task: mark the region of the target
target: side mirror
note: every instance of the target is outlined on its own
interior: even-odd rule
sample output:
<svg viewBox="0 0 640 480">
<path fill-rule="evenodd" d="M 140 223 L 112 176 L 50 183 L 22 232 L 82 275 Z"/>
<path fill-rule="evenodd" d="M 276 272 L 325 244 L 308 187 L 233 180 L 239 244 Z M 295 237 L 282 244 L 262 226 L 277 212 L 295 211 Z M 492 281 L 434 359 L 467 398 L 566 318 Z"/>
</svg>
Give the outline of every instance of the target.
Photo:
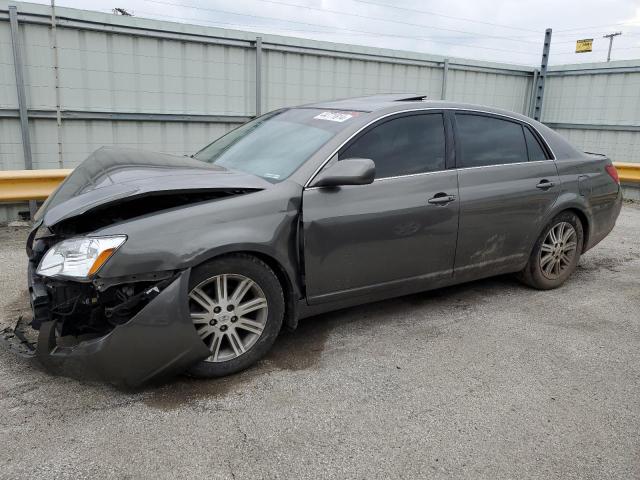
<svg viewBox="0 0 640 480">
<path fill-rule="evenodd" d="M 372 159 L 355 158 L 351 158 L 338 161 L 319 174 L 311 185 L 313 187 L 333 187 L 351 185 L 360 185 L 371 184 L 375 177 L 375 164 Z"/>
</svg>

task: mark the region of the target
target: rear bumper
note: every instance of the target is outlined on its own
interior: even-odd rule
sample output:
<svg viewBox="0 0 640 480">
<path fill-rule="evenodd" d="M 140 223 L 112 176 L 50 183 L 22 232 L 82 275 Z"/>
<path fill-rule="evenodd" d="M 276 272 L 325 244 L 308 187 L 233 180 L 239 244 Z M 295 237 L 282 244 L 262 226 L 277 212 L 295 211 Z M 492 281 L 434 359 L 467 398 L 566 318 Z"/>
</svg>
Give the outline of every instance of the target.
<svg viewBox="0 0 640 480">
<path fill-rule="evenodd" d="M 41 325 L 35 352 L 37 358 L 54 373 L 84 378 L 98 378 L 130 387 L 138 386 L 153 379 L 170 376 L 179 373 L 194 363 L 207 357 L 211 353 L 198 336 L 191 322 L 188 310 L 188 284 L 190 270 L 185 270 L 127 322 L 116 327 L 104 336 L 80 342 L 72 346 L 59 346 L 56 336 L 56 322 L 51 320 L 44 321 Z M 46 290 L 30 270 L 29 284 L 34 315 L 42 315 L 46 305 Z"/>
</svg>

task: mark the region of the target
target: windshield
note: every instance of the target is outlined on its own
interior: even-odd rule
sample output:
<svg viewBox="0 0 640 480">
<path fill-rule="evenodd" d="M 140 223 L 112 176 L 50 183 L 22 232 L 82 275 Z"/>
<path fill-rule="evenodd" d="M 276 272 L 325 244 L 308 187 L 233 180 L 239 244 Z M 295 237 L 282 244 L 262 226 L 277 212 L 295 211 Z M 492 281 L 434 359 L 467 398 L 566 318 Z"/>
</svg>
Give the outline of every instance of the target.
<svg viewBox="0 0 640 480">
<path fill-rule="evenodd" d="M 220 138 L 197 153 L 193 158 L 224 167 L 256 175 L 275 182 L 283 180 L 289 176 L 323 145 L 362 112 L 302 108 L 275 112 L 265 115 L 245 124 Z"/>
</svg>

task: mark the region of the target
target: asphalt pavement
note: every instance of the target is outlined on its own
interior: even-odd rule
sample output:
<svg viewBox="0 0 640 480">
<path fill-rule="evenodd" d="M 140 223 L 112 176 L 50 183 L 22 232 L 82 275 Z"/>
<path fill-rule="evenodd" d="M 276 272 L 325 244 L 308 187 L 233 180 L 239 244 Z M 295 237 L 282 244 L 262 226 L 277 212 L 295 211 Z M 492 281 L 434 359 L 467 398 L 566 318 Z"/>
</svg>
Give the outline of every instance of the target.
<svg viewBox="0 0 640 480">
<path fill-rule="evenodd" d="M 36 363 L 0 348 L 0 478 L 132 478 L 197 478 L 244 479 L 275 478 L 405 479 L 428 478 L 508 478 L 617 479 L 640 478 L 640 206 L 625 204 L 613 234 L 582 258 L 577 272 L 562 288 L 547 292 L 534 291 L 505 276 L 339 311 L 303 320 L 297 332 L 282 334 L 271 354 L 252 369 L 225 379 L 206 381 L 183 378 L 137 391 L 123 391 L 105 384 L 51 376 Z M 11 324 L 25 307 L 25 229 L 0 227 L 0 327 Z"/>
</svg>

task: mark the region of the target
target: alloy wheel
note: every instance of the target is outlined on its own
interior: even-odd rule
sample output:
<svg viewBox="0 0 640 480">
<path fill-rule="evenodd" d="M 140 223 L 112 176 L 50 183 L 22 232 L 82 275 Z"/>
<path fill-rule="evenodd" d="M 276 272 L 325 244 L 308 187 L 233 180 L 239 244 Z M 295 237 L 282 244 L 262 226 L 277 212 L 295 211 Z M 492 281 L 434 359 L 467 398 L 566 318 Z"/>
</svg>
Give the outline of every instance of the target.
<svg viewBox="0 0 640 480">
<path fill-rule="evenodd" d="M 569 268 L 573 261 L 576 254 L 577 244 L 577 234 L 575 228 L 569 222 L 560 222 L 550 228 L 541 246 L 540 252 L 539 263 L 542 274 L 547 278 L 551 280 L 555 280 Z"/>
<path fill-rule="evenodd" d="M 198 334 L 212 352 L 205 362 L 225 362 L 238 357 L 253 347 L 264 331 L 268 316 L 268 303 L 264 292 L 256 282 L 246 276 L 237 274 L 220 274 L 205 280 L 192 289 L 189 295 L 190 316 Z"/>
</svg>

